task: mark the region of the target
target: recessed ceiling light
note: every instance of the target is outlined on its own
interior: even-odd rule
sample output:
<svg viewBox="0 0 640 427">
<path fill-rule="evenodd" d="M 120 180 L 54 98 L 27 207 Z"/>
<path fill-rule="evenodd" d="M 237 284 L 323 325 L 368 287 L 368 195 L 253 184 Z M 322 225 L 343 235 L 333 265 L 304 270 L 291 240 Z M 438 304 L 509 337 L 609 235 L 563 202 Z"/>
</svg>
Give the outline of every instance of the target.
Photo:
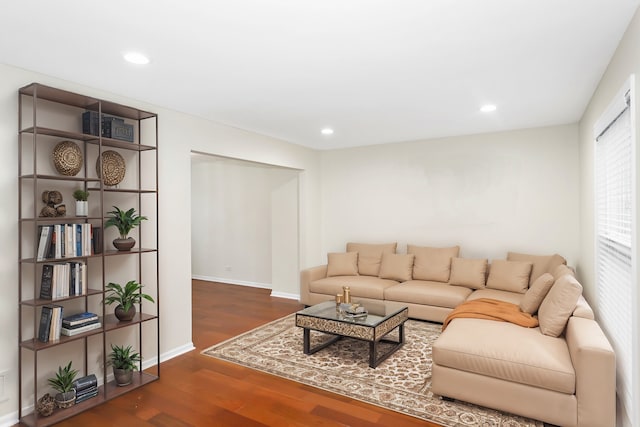
<svg viewBox="0 0 640 427">
<path fill-rule="evenodd" d="M 126 61 L 134 64 L 141 65 L 145 65 L 149 63 L 150 61 L 148 57 L 141 53 L 137 52 L 126 52 L 123 56 Z"/>
<path fill-rule="evenodd" d="M 487 105 L 483 105 L 480 109 L 480 111 L 485 113 L 494 111 L 497 109 L 496 105 L 490 104 L 485 104 Z"/>
<path fill-rule="evenodd" d="M 322 134 L 325 135 L 332 135 L 334 132 L 334 130 L 330 128 L 323 128 L 321 131 Z"/>
</svg>

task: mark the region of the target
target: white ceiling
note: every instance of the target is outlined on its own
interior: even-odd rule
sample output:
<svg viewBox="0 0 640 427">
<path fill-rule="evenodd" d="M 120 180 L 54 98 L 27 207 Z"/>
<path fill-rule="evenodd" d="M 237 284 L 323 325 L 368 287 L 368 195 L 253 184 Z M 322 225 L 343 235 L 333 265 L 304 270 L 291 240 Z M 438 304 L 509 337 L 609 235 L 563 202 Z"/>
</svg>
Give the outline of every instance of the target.
<svg viewBox="0 0 640 427">
<path fill-rule="evenodd" d="M 324 149 L 395 142 L 578 122 L 640 0 L 135 0 L 111 0 L 104 2 L 81 0 L 3 0 L 0 6 L 0 62 L 32 70 L 314 148 Z M 146 66 L 134 66 L 123 61 L 121 55 L 129 49 L 149 54 L 152 62 Z M 490 114 L 478 112 L 482 103 L 495 103 L 499 110 Z M 319 130 L 328 125 L 336 130 L 332 136 L 321 135 Z"/>
</svg>

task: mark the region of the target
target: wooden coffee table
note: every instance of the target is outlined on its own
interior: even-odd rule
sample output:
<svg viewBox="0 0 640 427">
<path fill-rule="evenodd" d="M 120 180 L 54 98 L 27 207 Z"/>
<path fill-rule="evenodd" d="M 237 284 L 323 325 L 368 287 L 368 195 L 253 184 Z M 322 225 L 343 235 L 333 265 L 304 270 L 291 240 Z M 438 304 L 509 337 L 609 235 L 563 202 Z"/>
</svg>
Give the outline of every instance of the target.
<svg viewBox="0 0 640 427">
<path fill-rule="evenodd" d="M 336 309 L 336 304 L 332 301 L 327 301 L 307 308 L 296 313 L 296 326 L 303 328 L 303 349 L 305 354 L 312 354 L 323 349 L 344 337 L 349 337 L 369 342 L 369 367 L 375 368 L 404 344 L 404 324 L 408 318 L 408 308 L 399 304 L 382 302 L 378 303 L 363 304 L 368 311 L 368 316 L 359 318 L 348 316 Z M 336 336 L 326 342 L 311 348 L 311 330 L 330 334 Z M 378 344 L 381 342 L 393 344 L 391 348 L 378 356 Z M 397 327 L 399 331 L 399 337 L 397 341 L 384 338 Z"/>
</svg>

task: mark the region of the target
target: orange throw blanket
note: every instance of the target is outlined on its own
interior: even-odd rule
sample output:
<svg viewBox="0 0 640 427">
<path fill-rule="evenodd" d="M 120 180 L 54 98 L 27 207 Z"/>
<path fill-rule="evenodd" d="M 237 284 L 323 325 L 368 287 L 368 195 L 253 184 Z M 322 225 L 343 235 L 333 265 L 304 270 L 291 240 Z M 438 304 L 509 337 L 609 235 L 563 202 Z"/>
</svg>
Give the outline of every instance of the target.
<svg viewBox="0 0 640 427">
<path fill-rule="evenodd" d="M 457 307 L 448 315 L 443 324 L 442 330 L 444 330 L 453 319 L 458 318 L 474 318 L 510 322 L 525 327 L 532 328 L 539 325 L 538 318 L 521 311 L 518 305 L 512 303 L 486 298 L 480 298 L 480 299 L 468 301 L 461 304 Z"/>
</svg>

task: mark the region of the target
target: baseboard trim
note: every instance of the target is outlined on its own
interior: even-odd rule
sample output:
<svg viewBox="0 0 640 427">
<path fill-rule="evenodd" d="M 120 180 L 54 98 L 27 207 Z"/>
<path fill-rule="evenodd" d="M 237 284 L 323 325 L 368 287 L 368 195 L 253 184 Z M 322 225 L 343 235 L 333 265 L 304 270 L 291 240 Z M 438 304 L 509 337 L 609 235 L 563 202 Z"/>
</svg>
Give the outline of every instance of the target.
<svg viewBox="0 0 640 427">
<path fill-rule="evenodd" d="M 234 279 L 217 277 L 208 276 L 192 275 L 192 279 L 214 282 L 229 284 L 244 286 L 260 288 L 267 289 L 272 289 L 271 284 L 247 281 L 238 280 Z"/>
<path fill-rule="evenodd" d="M 161 354 L 160 357 L 161 362 L 164 362 L 181 355 L 189 352 L 196 349 L 192 342 L 187 343 L 187 344 L 177 347 L 166 352 Z M 142 364 L 143 370 L 151 367 L 157 365 L 158 359 L 157 357 L 153 357 L 144 360 Z"/>
<path fill-rule="evenodd" d="M 164 362 L 181 355 L 189 352 L 195 350 L 195 345 L 191 342 L 188 343 L 170 350 L 166 352 L 161 355 L 161 362 Z"/>
<path fill-rule="evenodd" d="M 16 411 L 11 413 L 10 413 L 0 417 L 0 427 L 10 427 L 18 423 L 19 422 L 18 417 L 18 412 Z"/>
<path fill-rule="evenodd" d="M 287 293 L 281 292 L 272 291 L 271 296 L 276 297 L 282 298 L 296 300 L 297 302 L 300 298 L 300 295 L 298 294 Z"/>
<path fill-rule="evenodd" d="M 271 296 L 276 297 L 295 300 L 299 300 L 300 298 L 299 294 L 287 293 L 285 292 L 273 291 L 271 284 L 267 284 L 255 282 L 243 281 L 233 279 L 205 276 L 196 275 L 192 275 L 192 279 L 214 282 L 236 285 L 252 287 L 266 289 L 272 289 Z"/>
</svg>

